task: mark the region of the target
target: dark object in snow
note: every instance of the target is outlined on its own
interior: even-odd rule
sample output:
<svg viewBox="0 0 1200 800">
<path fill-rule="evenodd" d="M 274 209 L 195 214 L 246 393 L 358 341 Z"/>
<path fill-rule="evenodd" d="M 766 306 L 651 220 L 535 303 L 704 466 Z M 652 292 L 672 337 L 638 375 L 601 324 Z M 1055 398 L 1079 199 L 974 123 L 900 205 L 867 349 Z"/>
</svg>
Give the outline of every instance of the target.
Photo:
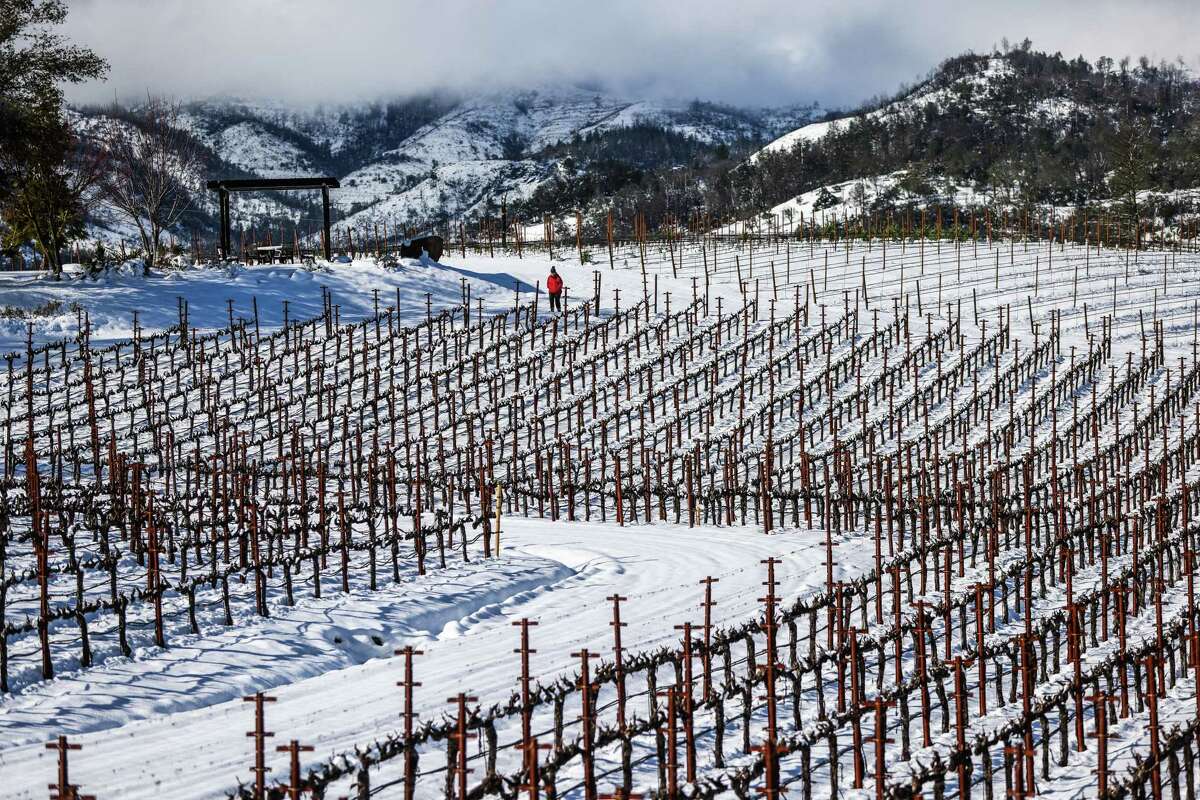
<svg viewBox="0 0 1200 800">
<path fill-rule="evenodd" d="M 429 235 L 402 241 L 400 247 L 400 256 L 406 258 L 420 258 L 422 251 L 427 252 L 432 261 L 440 261 L 444 248 L 444 242 L 442 237 L 437 235 Z"/>
</svg>

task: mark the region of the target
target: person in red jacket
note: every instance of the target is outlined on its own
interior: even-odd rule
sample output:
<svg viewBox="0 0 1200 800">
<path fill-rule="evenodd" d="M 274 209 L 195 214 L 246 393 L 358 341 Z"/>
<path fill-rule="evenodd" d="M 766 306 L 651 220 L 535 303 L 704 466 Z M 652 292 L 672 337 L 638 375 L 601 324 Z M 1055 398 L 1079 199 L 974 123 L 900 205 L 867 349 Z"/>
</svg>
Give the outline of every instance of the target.
<svg viewBox="0 0 1200 800">
<path fill-rule="evenodd" d="M 551 311 L 562 311 L 561 302 L 561 296 L 563 289 L 563 280 L 552 265 L 547 281 L 547 289 L 549 296 Z"/>
</svg>

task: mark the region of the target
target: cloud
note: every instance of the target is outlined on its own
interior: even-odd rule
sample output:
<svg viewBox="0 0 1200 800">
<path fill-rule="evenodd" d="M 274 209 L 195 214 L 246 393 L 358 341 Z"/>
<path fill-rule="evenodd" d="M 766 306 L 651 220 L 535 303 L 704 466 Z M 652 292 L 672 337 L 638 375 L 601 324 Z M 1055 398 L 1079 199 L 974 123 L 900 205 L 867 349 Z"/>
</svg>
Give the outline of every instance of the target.
<svg viewBox="0 0 1200 800">
<path fill-rule="evenodd" d="M 71 0 L 66 33 L 75 41 L 93 48 L 113 64 L 109 80 L 68 89 L 75 102 L 102 102 L 154 93 L 189 99 L 226 94 L 292 103 L 337 102 L 408 95 L 435 90 L 471 90 L 585 81 L 635 95 L 709 99 L 743 105 L 782 104 L 816 101 L 832 107 L 851 105 L 920 78 L 944 58 L 969 50 L 988 51 L 1006 36 L 1011 42 L 1031 37 L 1035 47 L 1072 56 L 1142 56 L 1200 64 L 1189 30 L 1195 13 L 1190 1 L 1168 0 L 1138 3 L 1086 0 L 933 3 L 891 3 L 880 0 L 679 0 L 675 2 L 568 0 L 439 0 Z"/>
</svg>

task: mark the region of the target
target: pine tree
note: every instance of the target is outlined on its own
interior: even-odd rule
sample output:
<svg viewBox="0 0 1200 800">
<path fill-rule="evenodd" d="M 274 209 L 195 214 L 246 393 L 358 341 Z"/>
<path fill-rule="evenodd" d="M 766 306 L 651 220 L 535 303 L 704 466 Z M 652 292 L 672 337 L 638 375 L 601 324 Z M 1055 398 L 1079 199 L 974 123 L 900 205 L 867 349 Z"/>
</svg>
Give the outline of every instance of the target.
<svg viewBox="0 0 1200 800">
<path fill-rule="evenodd" d="M 10 247 L 32 242 L 42 254 L 45 266 L 56 280 L 62 275 L 63 254 L 70 242 L 83 236 L 85 215 L 92 202 L 101 164 L 99 157 L 79 142 L 55 106 L 44 106 L 25 111 L 22 117 L 25 136 L 9 145 L 13 148 L 6 159 L 19 164 L 19 170 L 14 173 L 0 217 L 4 224 L 3 243 Z"/>
<path fill-rule="evenodd" d="M 108 69 L 105 61 L 88 49 L 72 45 L 53 30 L 66 19 L 67 7 L 61 0 L 0 0 L 0 221 L 4 222 L 3 238 L 10 246 L 33 241 L 42 252 L 55 276 L 60 273 L 59 251 L 82 232 L 81 217 L 85 195 L 94 178 L 86 167 L 82 175 L 77 169 L 85 162 L 72 159 L 78 148 L 63 116 L 61 83 L 100 78 Z"/>
</svg>

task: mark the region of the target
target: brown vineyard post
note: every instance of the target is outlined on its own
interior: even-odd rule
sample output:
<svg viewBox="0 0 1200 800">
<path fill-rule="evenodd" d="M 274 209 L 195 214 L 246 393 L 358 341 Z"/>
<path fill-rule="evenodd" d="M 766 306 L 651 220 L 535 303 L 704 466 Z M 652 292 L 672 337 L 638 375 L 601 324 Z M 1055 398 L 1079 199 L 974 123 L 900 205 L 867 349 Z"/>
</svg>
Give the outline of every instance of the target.
<svg viewBox="0 0 1200 800">
<path fill-rule="evenodd" d="M 411 645 L 394 651 L 394 655 L 404 656 L 404 679 L 396 684 L 404 689 L 404 706 L 403 710 L 404 728 L 404 800 L 413 800 L 415 785 L 416 754 L 413 749 L 413 723 L 415 718 L 413 689 L 423 684 L 414 680 L 413 657 L 417 655 L 423 655 L 424 651 L 416 650 Z"/>
<path fill-rule="evenodd" d="M 44 749 L 57 751 L 57 775 L 56 782 L 50 785 L 51 793 L 51 800 L 96 800 L 93 795 L 79 795 L 78 786 L 70 782 L 68 756 L 69 751 L 79 751 L 82 745 L 69 743 L 66 736 L 59 735 L 55 742 L 47 743 Z"/>
<path fill-rule="evenodd" d="M 313 751 L 313 747 L 302 745 L 296 740 L 291 740 L 288 745 L 281 745 L 276 748 L 277 752 L 284 752 L 289 753 L 290 761 L 288 792 L 291 800 L 302 800 L 303 788 L 301 776 L 300 753 Z"/>
<path fill-rule="evenodd" d="M 255 776 L 254 800 L 266 800 L 266 773 L 271 770 L 265 765 L 265 752 L 266 738 L 274 737 L 274 733 L 265 731 L 264 704 L 270 702 L 276 702 L 276 698 L 263 695 L 260 691 L 252 695 L 243 697 L 243 702 L 254 702 L 255 726 L 254 731 L 247 732 L 245 736 L 254 738 L 255 758 L 252 770 Z"/>
</svg>

